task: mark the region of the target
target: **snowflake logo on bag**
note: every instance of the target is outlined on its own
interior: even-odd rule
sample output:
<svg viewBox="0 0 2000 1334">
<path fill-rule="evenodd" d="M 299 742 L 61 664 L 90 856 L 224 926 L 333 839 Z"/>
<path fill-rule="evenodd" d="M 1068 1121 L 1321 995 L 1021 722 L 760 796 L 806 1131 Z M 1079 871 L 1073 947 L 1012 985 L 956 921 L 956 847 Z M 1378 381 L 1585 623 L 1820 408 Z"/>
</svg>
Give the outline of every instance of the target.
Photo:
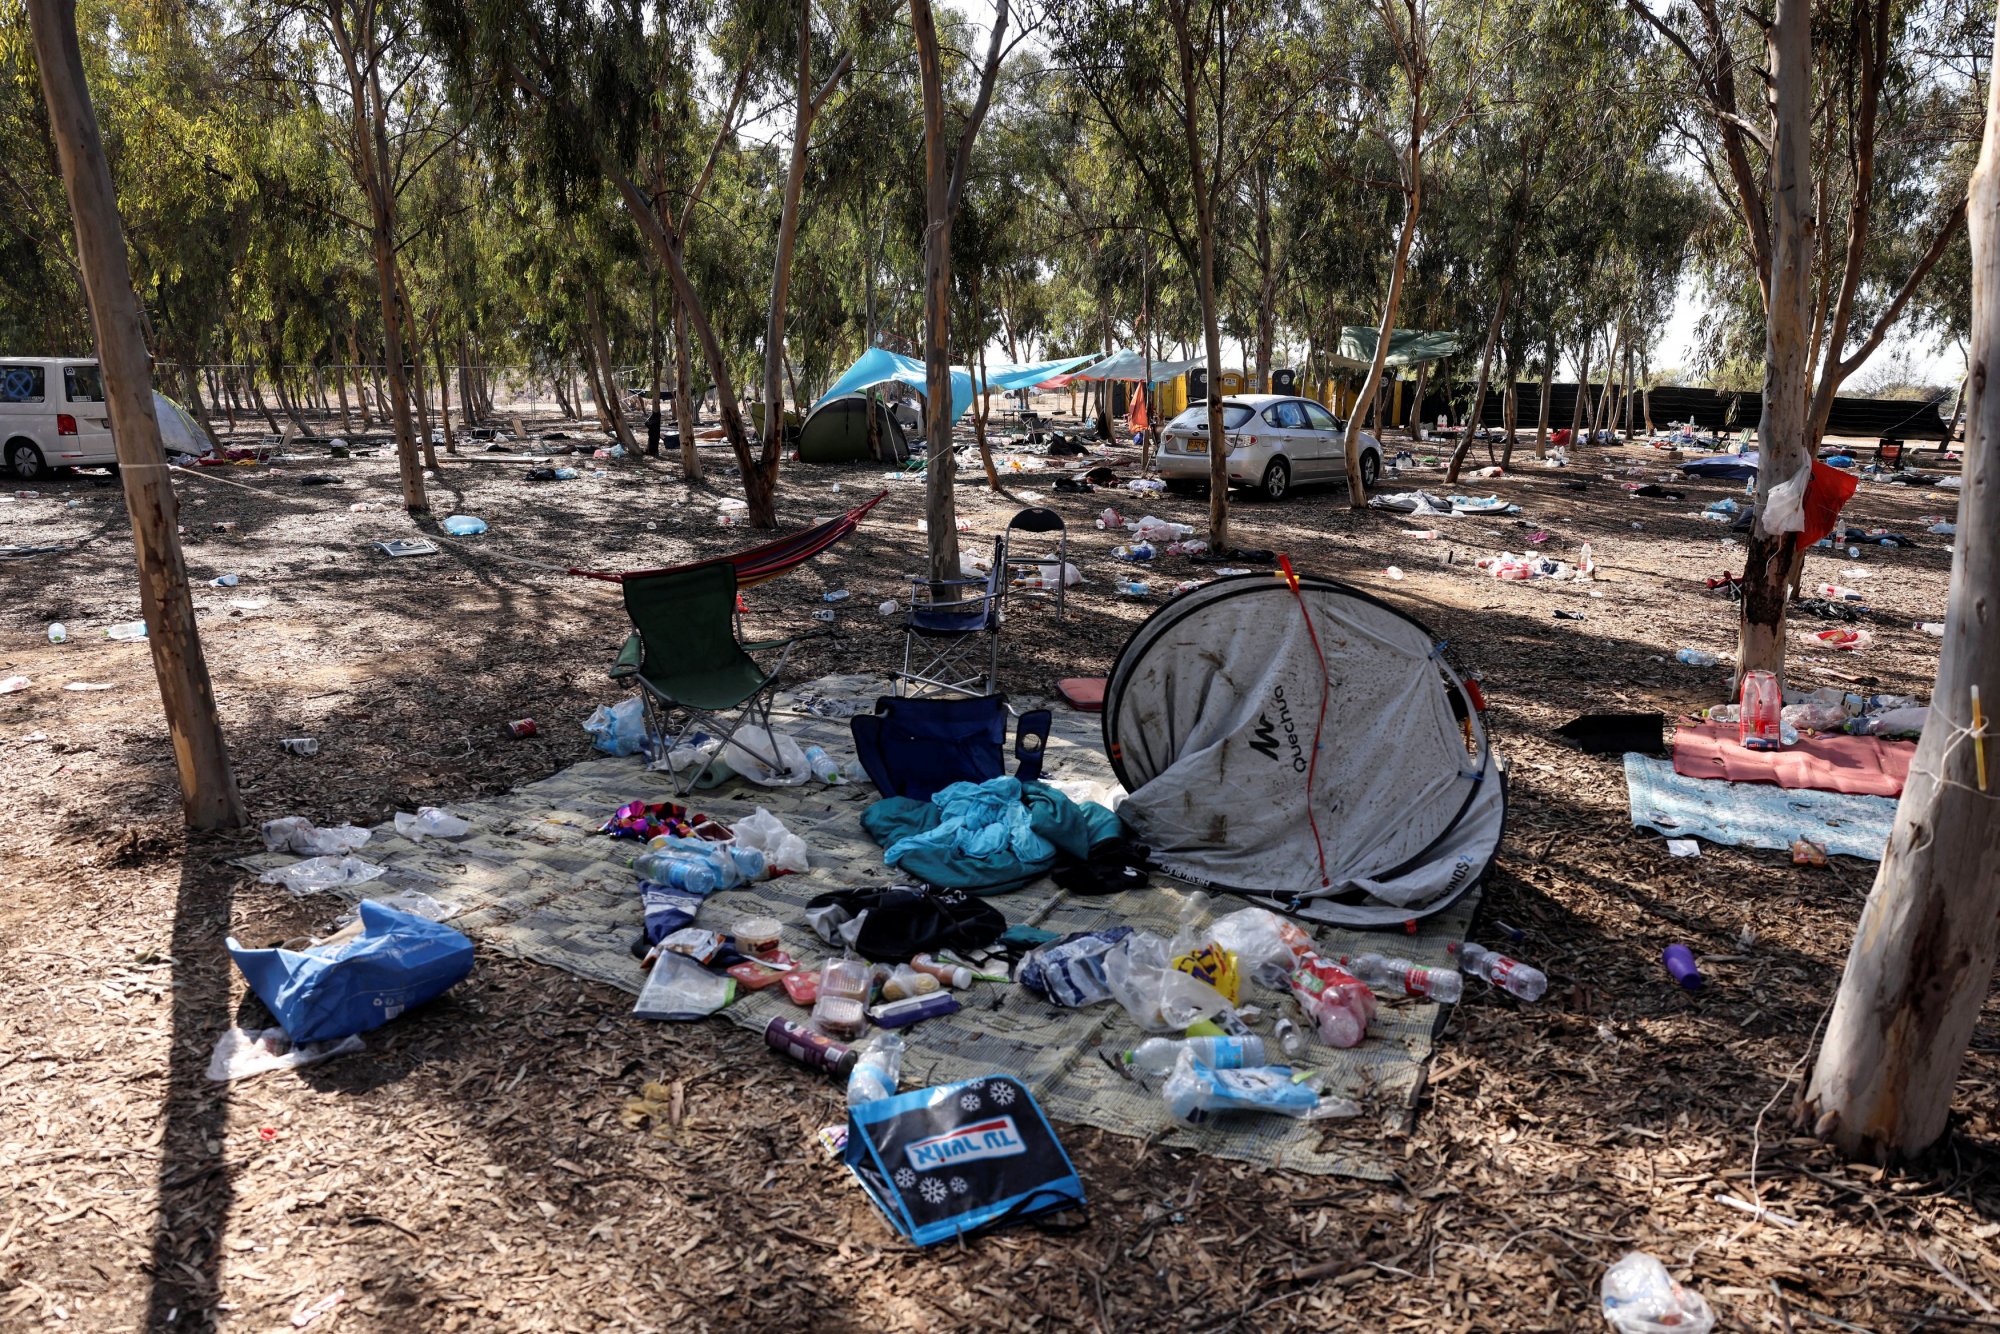
<svg viewBox="0 0 2000 1334">
<path fill-rule="evenodd" d="M 1001 1083 L 996 1083 L 987 1090 L 987 1095 L 993 1104 L 1003 1107 L 1011 1104 L 1015 1099 L 1016 1091 L 1012 1085 Z"/>
<path fill-rule="evenodd" d="M 926 1178 L 921 1185 L 921 1193 L 925 1201 L 933 1205 L 941 1204 L 947 1199 L 949 1192 L 945 1184 L 933 1178 Z"/>
<path fill-rule="evenodd" d="M 969 1190 L 969 1183 L 962 1177 L 953 1176 L 948 1183 L 951 1193 L 958 1195 L 965 1195 Z"/>
<path fill-rule="evenodd" d="M 916 1173 L 910 1167 L 901 1167 L 894 1173 L 894 1180 L 898 1187 L 906 1189 L 914 1185 L 917 1179 Z"/>
<path fill-rule="evenodd" d="M 978 1112 L 981 1108 L 982 1104 L 978 1091 L 968 1090 L 958 1100 L 960 1107 L 967 1112 Z"/>
</svg>

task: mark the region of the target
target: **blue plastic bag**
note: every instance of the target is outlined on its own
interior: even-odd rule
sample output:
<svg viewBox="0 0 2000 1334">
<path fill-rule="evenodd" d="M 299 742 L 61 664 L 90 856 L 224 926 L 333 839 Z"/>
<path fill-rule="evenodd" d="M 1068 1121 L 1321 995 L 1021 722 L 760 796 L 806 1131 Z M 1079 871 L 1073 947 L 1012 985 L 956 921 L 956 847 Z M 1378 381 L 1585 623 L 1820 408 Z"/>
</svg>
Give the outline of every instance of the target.
<svg viewBox="0 0 2000 1334">
<path fill-rule="evenodd" d="M 244 949 L 231 937 L 225 945 L 250 986 L 295 1044 L 323 1041 L 372 1030 L 451 988 L 471 971 L 474 951 L 471 940 L 451 927 L 363 899 L 357 907 L 363 930 L 359 937 L 302 952 L 282 949 Z"/>
<path fill-rule="evenodd" d="M 595 748 L 607 754 L 626 756 L 640 754 L 646 738 L 643 700 L 635 696 L 612 706 L 599 706 L 583 724 L 584 731 L 593 737 Z"/>
</svg>

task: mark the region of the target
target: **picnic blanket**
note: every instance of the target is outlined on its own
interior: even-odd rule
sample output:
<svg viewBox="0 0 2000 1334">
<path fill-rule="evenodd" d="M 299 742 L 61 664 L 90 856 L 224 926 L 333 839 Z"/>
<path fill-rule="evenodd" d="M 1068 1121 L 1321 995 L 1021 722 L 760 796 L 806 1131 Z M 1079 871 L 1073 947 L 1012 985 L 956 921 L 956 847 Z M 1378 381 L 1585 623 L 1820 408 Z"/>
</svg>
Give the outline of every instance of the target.
<svg viewBox="0 0 2000 1334">
<path fill-rule="evenodd" d="M 1902 793 L 1915 743 L 1884 740 L 1873 736 L 1802 735 L 1798 742 L 1779 751 L 1750 750 L 1740 744 L 1735 724 L 1705 723 L 1678 727 L 1673 738 L 1673 767 L 1678 774 L 1697 779 L 1719 779 L 1731 782 L 1775 784 L 1786 789 L 1813 789 L 1850 794 L 1896 797 Z"/>
<path fill-rule="evenodd" d="M 1741 783 L 1689 777 L 1676 772 L 1672 762 L 1629 752 L 1624 758 L 1632 824 L 1675 837 L 1698 837 L 1717 844 L 1783 850 L 1800 836 L 1821 844 L 1830 853 L 1881 861 L 1892 829 L 1897 803 L 1885 797 L 1778 787 L 1767 783 Z"/>
<path fill-rule="evenodd" d="M 1027 1084 L 1051 1118 L 1226 1159 L 1371 1180 L 1390 1180 L 1401 1158 L 1398 1144 L 1383 1133 L 1412 1129 L 1435 1039 L 1449 1011 L 1416 997 L 1384 998 L 1366 1041 L 1350 1051 L 1314 1044 L 1297 1064 L 1323 1072 L 1329 1090 L 1363 1103 L 1359 1121 L 1302 1123 L 1269 1116 L 1230 1117 L 1197 1131 L 1179 1126 L 1167 1116 L 1158 1081 L 1132 1075 L 1108 1059 L 1146 1036 L 1116 1003 L 1066 1010 L 1007 983 L 979 983 L 960 995 L 964 1009 L 908 1029 L 904 1087 L 924 1087 L 1005 1071 Z M 411 843 L 385 823 L 355 855 L 386 869 L 380 879 L 335 891 L 344 899 L 387 898 L 408 891 L 435 899 L 478 947 L 545 964 L 637 994 L 645 976 L 629 948 L 642 931 L 642 909 L 629 863 L 635 844 L 596 832 L 629 801 L 673 801 L 672 784 L 635 757 L 591 759 L 501 796 L 450 804 L 474 829 L 463 839 Z M 862 828 L 860 814 L 879 799 L 873 785 L 860 781 L 833 787 L 758 788 L 740 782 L 699 794 L 701 812 L 730 823 L 767 808 L 810 845 L 810 871 L 707 896 L 695 925 L 726 931 L 744 917 L 776 917 L 786 952 L 813 967 L 829 952 L 805 923 L 805 902 L 829 890 L 894 884 L 902 879 Z M 1157 876 L 1152 887 L 1105 895 L 1073 896 L 1045 878 L 985 900 L 1014 922 L 1062 934 L 1125 925 L 1171 939 L 1191 887 Z M 776 697 L 777 726 L 804 744 L 818 744 L 853 772 L 847 716 L 889 690 L 882 676 L 822 677 Z M 1114 785 L 1097 717 L 1059 710 L 1046 753 L 1044 781 L 1081 790 Z M 1428 967 L 1454 967 L 1451 947 L 1466 936 L 1480 896 L 1478 890 L 1393 941 L 1396 954 Z M 718 1016 L 759 1034 L 774 1016 L 803 1017 L 779 986 L 742 995 Z M 1305 922 L 1323 952 L 1333 956 L 1383 948 L 1381 938 Z M 261 871 L 296 861 L 289 853 L 258 853 L 237 863 Z M 1280 995 L 1248 983 L 1242 1000 L 1271 1009 Z M 1208 910 L 1224 914 L 1243 904 L 1221 895 Z"/>
</svg>

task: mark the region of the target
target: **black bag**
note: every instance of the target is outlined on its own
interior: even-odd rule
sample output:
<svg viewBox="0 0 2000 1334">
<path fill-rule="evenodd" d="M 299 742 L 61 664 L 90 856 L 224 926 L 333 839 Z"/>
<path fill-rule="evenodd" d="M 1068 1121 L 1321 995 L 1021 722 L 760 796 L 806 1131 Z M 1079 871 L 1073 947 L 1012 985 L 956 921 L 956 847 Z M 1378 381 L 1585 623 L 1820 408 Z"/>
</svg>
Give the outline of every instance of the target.
<svg viewBox="0 0 2000 1334">
<path fill-rule="evenodd" d="M 920 1246 L 1086 1205 L 1083 1186 L 1059 1141 L 1027 1088 L 1010 1076 L 997 1075 L 895 1095 L 851 1107 L 843 1159 L 898 1234 Z M 1088 1220 L 1079 1219 L 1071 1230 L 1079 1230 Z"/>
</svg>

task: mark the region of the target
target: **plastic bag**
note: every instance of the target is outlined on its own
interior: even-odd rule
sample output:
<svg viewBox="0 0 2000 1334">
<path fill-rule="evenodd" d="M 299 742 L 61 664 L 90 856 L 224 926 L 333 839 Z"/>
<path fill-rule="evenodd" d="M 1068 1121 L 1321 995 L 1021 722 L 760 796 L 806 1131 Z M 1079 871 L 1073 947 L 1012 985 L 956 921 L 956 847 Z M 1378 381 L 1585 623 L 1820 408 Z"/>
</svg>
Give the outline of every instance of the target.
<svg viewBox="0 0 2000 1334">
<path fill-rule="evenodd" d="M 1239 968 L 1261 985 L 1282 989 L 1303 955 L 1311 950 L 1311 939 L 1302 929 L 1270 910 L 1252 907 L 1230 913 L 1216 920 L 1210 928 L 1212 938 L 1225 949 L 1236 954 Z"/>
<path fill-rule="evenodd" d="M 736 984 L 733 979 L 710 972 L 686 954 L 662 949 L 631 1012 L 637 1017 L 661 1020 L 692 1020 L 705 1017 L 727 1006 L 735 998 Z"/>
<path fill-rule="evenodd" d="M 757 808 L 751 816 L 733 825 L 736 844 L 761 851 L 770 870 L 804 874 L 809 869 L 808 849 L 804 840 L 787 829 L 779 819 L 763 808 Z"/>
<path fill-rule="evenodd" d="M 383 868 L 355 857 L 326 855 L 314 857 L 290 865 L 265 872 L 260 878 L 263 884 L 283 883 L 295 894 L 311 893 L 340 886 L 364 883 L 378 878 L 386 873 Z"/>
<path fill-rule="evenodd" d="M 398 812 L 393 820 L 398 834 L 413 841 L 421 842 L 426 836 L 450 839 L 461 837 L 470 831 L 470 824 L 466 820 L 435 807 L 421 807 L 416 813 Z"/>
<path fill-rule="evenodd" d="M 1602 1310 L 1607 1321 L 1622 1334 L 1707 1334 L 1714 1326 L 1714 1315 L 1702 1295 L 1674 1281 L 1660 1260 L 1648 1253 L 1632 1252 L 1623 1257 L 1606 1272 L 1602 1285 Z"/>
<path fill-rule="evenodd" d="M 302 1067 L 365 1048 L 365 1044 L 359 1036 L 350 1035 L 333 1042 L 294 1044 L 280 1028 L 252 1030 L 231 1027 L 219 1040 L 207 1069 L 207 1077 L 212 1081 L 223 1082 L 252 1076 L 274 1070 Z"/>
<path fill-rule="evenodd" d="M 1217 1070 L 1197 1060 L 1192 1050 L 1181 1050 L 1173 1072 L 1162 1085 L 1162 1095 L 1171 1114 L 1186 1125 L 1202 1124 L 1218 1113 L 1234 1111 L 1272 1113 L 1298 1119 L 1348 1118 L 1360 1115 L 1362 1108 L 1351 1100 L 1321 1093 L 1318 1073 L 1300 1079 L 1286 1066 Z"/>
<path fill-rule="evenodd" d="M 1194 531 L 1191 526 L 1167 521 L 1148 515 L 1140 519 L 1133 527 L 1134 535 L 1138 541 L 1162 544 L 1177 541 L 1191 536 Z"/>
<path fill-rule="evenodd" d="M 1172 966 L 1173 946 L 1156 935 L 1143 931 L 1131 933 L 1104 961 L 1105 982 L 1112 996 L 1141 1027 L 1154 1032 L 1179 1031 L 1230 1008 L 1227 1000 L 1215 988 Z"/>
<path fill-rule="evenodd" d="M 1763 531 L 1771 535 L 1802 531 L 1804 527 L 1804 501 L 1812 476 L 1812 470 L 1809 462 L 1797 475 L 1770 488 L 1760 519 Z"/>
<path fill-rule="evenodd" d="M 1116 998 L 1107 978 L 1110 959 L 1124 957 L 1124 943 L 1133 934 L 1130 928 L 1119 927 L 1097 932 L 1076 933 L 1035 948 L 1026 955 L 1015 970 L 1015 982 L 1059 1005 L 1079 1008 Z"/>
<path fill-rule="evenodd" d="M 466 976 L 473 964 L 473 943 L 456 929 L 364 900 L 358 907 L 362 930 L 354 937 L 301 951 L 280 948 L 249 950 L 230 938 L 225 945 L 248 983 L 294 1043 L 313 1043 L 368 1031 L 394 1019 L 405 1010 L 441 994 Z"/>
<path fill-rule="evenodd" d="M 587 734 L 593 736 L 595 749 L 613 755 L 636 755 L 643 749 L 645 737 L 644 701 L 635 696 L 615 705 L 598 707 L 582 725 Z"/>
<path fill-rule="evenodd" d="M 338 856 L 355 850 L 369 842 L 369 831 L 352 825 L 345 825 L 322 830 L 303 817 L 285 817 L 263 823 L 261 830 L 267 851 L 287 851 L 303 856 Z"/>
<path fill-rule="evenodd" d="M 799 743 L 789 735 L 768 731 L 762 727 L 747 725 L 738 728 L 722 753 L 722 760 L 736 773 L 762 786 L 797 786 L 813 779 L 811 768 Z M 778 767 L 772 766 L 771 759 L 776 759 Z"/>
<path fill-rule="evenodd" d="M 455 536 L 469 536 L 482 534 L 487 531 L 487 524 L 477 517 L 461 515 L 452 515 L 443 520 L 441 526 L 446 533 Z"/>
</svg>

